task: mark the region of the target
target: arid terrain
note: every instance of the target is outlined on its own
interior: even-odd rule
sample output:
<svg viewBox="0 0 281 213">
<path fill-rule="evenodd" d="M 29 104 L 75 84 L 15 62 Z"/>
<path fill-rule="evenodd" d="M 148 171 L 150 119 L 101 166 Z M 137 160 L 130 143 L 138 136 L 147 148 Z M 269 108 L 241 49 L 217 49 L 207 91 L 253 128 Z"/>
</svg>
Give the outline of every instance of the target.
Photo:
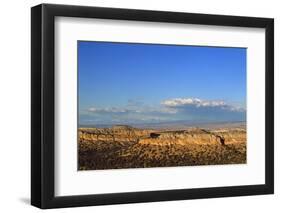
<svg viewBox="0 0 281 213">
<path fill-rule="evenodd" d="M 177 130 L 173 129 L 153 129 L 135 128 L 125 125 L 118 125 L 108 128 L 79 128 L 78 155 L 78 170 L 85 170 L 117 169 L 126 168 L 168 167 L 179 166 L 212 165 L 227 164 L 242 164 L 246 163 L 246 127 L 241 127 L 229 126 L 210 128 L 197 128 L 191 127 Z"/>
</svg>

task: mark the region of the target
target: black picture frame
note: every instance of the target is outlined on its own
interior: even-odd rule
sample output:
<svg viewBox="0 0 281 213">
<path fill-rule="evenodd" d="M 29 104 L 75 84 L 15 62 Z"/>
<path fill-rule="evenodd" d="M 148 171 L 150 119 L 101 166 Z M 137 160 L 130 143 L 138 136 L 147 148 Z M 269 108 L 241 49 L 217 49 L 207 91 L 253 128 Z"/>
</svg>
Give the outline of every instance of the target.
<svg viewBox="0 0 281 213">
<path fill-rule="evenodd" d="M 31 8 L 31 113 L 31 204 L 42 209 L 51 208 L 70 207 L 114 204 L 148 202 L 176 200 L 206 198 L 216 198 L 220 197 L 270 194 L 274 193 L 274 20 L 270 18 L 263 18 L 217 15 L 172 12 L 108 8 L 96 7 L 74 6 L 46 4 L 42 4 Z M 266 103 L 265 146 L 265 184 L 260 185 L 230 186 L 209 188 L 185 189 L 121 193 L 65 196 L 56 197 L 54 194 L 55 184 L 54 158 L 55 108 L 54 61 L 55 57 L 54 50 L 54 19 L 59 16 L 124 20 L 192 24 L 245 27 L 260 28 L 264 28 L 266 33 L 265 66 Z"/>
</svg>

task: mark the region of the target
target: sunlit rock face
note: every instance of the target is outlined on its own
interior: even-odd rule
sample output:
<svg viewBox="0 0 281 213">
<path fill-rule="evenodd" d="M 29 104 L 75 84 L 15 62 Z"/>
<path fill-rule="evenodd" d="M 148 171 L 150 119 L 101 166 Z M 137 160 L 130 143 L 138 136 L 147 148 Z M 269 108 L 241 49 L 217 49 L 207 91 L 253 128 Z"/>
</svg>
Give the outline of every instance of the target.
<svg viewBox="0 0 281 213">
<path fill-rule="evenodd" d="M 78 132 L 79 136 L 78 146 L 79 148 L 79 161 L 78 170 L 108 169 L 129 168 L 162 167 L 173 166 L 188 166 L 205 165 L 228 164 L 241 164 L 246 163 L 246 128 L 217 128 L 213 129 L 189 128 L 177 130 L 163 129 L 145 129 L 135 128 L 125 125 L 120 125 L 109 128 L 80 128 Z"/>
</svg>

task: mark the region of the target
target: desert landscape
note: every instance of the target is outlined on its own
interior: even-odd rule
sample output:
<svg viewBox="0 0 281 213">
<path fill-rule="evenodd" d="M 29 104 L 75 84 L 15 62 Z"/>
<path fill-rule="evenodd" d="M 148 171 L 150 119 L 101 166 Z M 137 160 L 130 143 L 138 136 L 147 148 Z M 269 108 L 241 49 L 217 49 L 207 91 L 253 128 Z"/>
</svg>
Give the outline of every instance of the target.
<svg viewBox="0 0 281 213">
<path fill-rule="evenodd" d="M 166 44 L 88 41 L 78 41 L 78 119 L 77 140 L 78 170 L 95 170 L 164 167 L 238 164 L 247 164 L 247 128 L 246 70 L 247 48 Z"/>
<path fill-rule="evenodd" d="M 162 167 L 188 166 L 207 165 L 238 164 L 242 164 L 246 163 L 246 125 L 221 124 L 223 125 L 208 125 L 199 127 L 155 128 L 139 128 L 126 125 L 115 125 L 110 127 L 96 128 L 83 127 L 78 129 L 78 170 L 95 170 L 114 169 L 137 168 Z"/>
</svg>

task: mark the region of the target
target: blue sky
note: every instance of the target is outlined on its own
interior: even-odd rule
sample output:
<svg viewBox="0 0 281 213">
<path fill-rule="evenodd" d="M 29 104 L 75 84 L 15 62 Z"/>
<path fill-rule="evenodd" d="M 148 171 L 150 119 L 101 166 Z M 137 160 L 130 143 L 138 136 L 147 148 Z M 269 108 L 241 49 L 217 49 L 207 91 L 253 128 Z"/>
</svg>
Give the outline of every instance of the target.
<svg viewBox="0 0 281 213">
<path fill-rule="evenodd" d="M 110 124 L 125 124 L 182 121 L 241 121 L 245 120 L 246 112 L 246 48 L 227 48 L 192 46 L 166 45 L 99 42 L 78 41 L 78 45 L 79 117 L 79 123 L 83 125 Z"/>
</svg>

